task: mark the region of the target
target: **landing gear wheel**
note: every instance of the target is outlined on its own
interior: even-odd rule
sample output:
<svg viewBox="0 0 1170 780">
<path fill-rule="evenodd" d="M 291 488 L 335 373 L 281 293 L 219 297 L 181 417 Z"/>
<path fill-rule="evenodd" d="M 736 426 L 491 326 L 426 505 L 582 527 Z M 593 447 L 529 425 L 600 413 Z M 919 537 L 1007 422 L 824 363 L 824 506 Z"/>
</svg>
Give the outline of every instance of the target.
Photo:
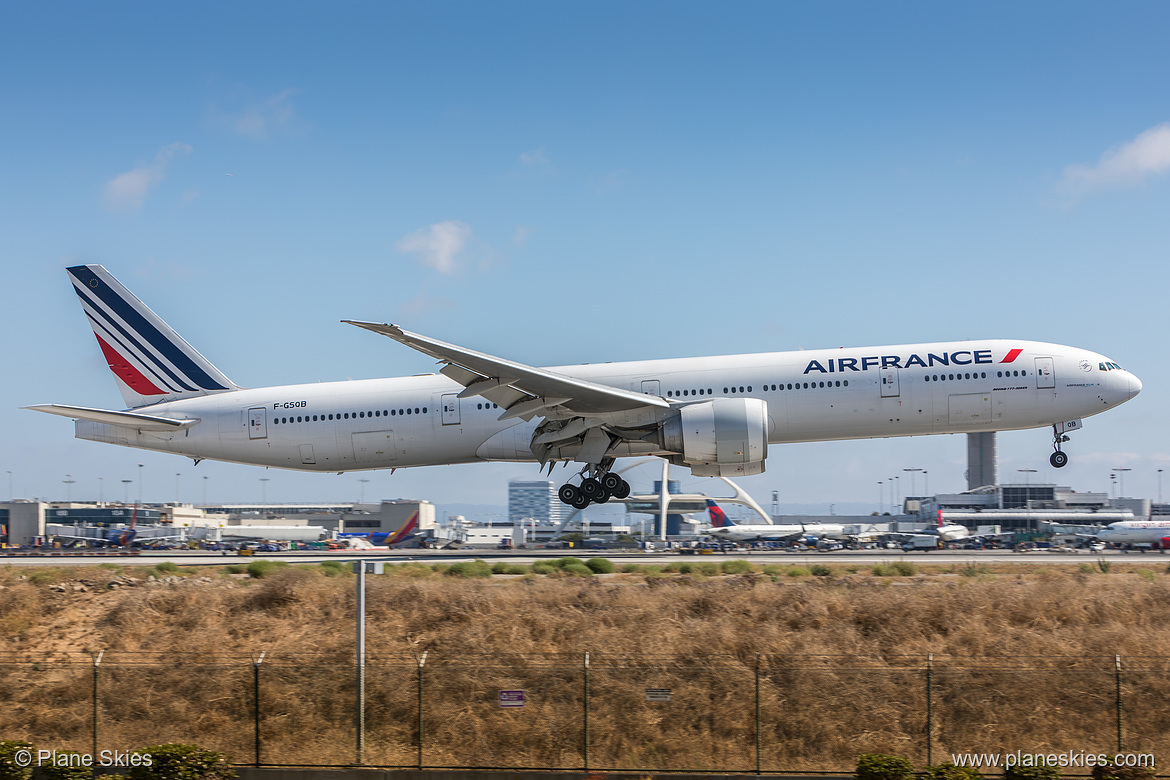
<svg viewBox="0 0 1170 780">
<path fill-rule="evenodd" d="M 592 499 L 594 503 L 602 504 L 608 502 L 611 497 L 611 493 L 603 487 L 600 494 Z"/>
<path fill-rule="evenodd" d="M 581 495 L 580 490 L 575 486 L 571 484 L 563 484 L 558 491 L 558 497 L 563 503 L 572 505 Z"/>
<path fill-rule="evenodd" d="M 599 495 L 603 492 L 603 488 L 600 482 L 596 479 L 590 477 L 583 480 L 579 491 L 591 501 L 595 501 Z"/>
<path fill-rule="evenodd" d="M 611 494 L 615 494 L 615 491 L 619 488 L 623 481 L 619 475 L 611 473 L 607 473 L 600 480 L 603 487 Z"/>
<path fill-rule="evenodd" d="M 578 490 L 578 496 L 570 503 L 575 509 L 582 510 L 589 506 L 591 502 L 589 498 L 582 494 Z"/>
<path fill-rule="evenodd" d="M 1050 464 L 1055 468 L 1063 468 L 1068 462 L 1068 456 L 1062 451 L 1059 450 L 1052 453 L 1050 457 Z"/>
<path fill-rule="evenodd" d="M 611 491 L 612 496 L 619 499 L 623 499 L 629 496 L 631 489 L 628 483 L 623 479 L 617 489 Z"/>
</svg>

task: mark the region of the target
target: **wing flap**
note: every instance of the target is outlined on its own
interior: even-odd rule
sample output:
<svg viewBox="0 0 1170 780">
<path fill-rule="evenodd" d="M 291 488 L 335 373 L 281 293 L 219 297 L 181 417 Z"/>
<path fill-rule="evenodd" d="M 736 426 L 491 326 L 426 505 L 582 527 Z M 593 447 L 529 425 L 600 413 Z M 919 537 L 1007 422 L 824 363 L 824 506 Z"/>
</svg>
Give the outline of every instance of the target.
<svg viewBox="0 0 1170 780">
<path fill-rule="evenodd" d="M 28 409 L 71 418 L 126 427 L 141 430 L 174 431 L 193 426 L 198 423 L 200 419 L 173 419 L 132 412 L 107 410 L 56 404 L 46 404 L 24 407 Z"/>
</svg>

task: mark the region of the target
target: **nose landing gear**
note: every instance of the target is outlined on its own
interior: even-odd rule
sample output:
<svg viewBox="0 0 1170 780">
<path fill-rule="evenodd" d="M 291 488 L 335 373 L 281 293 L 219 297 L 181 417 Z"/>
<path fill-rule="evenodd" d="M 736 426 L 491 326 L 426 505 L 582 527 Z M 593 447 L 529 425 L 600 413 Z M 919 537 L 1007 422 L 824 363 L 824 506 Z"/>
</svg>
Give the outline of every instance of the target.
<svg viewBox="0 0 1170 780">
<path fill-rule="evenodd" d="M 1060 432 L 1058 425 L 1053 424 L 1054 436 L 1053 444 L 1054 450 L 1050 457 L 1050 464 L 1055 468 L 1063 468 L 1068 462 L 1068 455 L 1062 451 L 1061 445 L 1069 441 L 1069 437 Z"/>
</svg>

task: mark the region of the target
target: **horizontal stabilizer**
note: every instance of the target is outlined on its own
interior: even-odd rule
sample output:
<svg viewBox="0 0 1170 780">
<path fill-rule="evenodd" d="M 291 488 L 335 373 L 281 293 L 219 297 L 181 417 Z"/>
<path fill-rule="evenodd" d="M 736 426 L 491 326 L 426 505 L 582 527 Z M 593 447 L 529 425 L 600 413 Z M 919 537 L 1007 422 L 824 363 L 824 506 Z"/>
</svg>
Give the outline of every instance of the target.
<svg viewBox="0 0 1170 780">
<path fill-rule="evenodd" d="M 175 431 L 195 425 L 200 419 L 174 419 L 148 415 L 133 412 L 106 410 L 55 404 L 47 404 L 24 407 L 28 409 L 71 418 L 132 428 L 140 430 Z"/>
</svg>

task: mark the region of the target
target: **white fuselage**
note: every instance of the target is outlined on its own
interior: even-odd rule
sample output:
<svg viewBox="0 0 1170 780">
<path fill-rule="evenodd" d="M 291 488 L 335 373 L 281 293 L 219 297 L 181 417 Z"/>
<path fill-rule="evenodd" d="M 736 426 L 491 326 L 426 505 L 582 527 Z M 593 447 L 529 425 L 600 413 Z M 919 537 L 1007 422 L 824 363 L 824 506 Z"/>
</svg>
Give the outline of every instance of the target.
<svg viewBox="0 0 1170 780">
<path fill-rule="evenodd" d="M 1096 537 L 1101 541 L 1122 544 L 1161 544 L 1163 539 L 1170 538 L 1170 520 L 1151 520 L 1149 521 L 1123 521 L 1112 523 L 1097 533 Z"/>
<path fill-rule="evenodd" d="M 769 444 L 1036 428 L 1101 413 L 1134 397 L 1142 385 L 1133 375 L 1090 351 L 1047 343 L 990 340 L 832 350 L 805 351 L 567 366 L 551 371 L 630 391 L 660 396 L 675 405 L 741 395 L 766 401 Z M 230 462 L 315 471 L 345 471 L 490 461 L 535 461 L 528 444 L 539 420 L 498 419 L 503 411 L 481 397 L 457 398 L 464 387 L 440 374 L 236 390 L 141 407 L 135 412 L 199 422 L 179 431 L 154 431 L 81 420 L 76 423 L 79 438 Z M 651 442 L 623 443 L 617 455 L 664 454 Z"/>
</svg>

